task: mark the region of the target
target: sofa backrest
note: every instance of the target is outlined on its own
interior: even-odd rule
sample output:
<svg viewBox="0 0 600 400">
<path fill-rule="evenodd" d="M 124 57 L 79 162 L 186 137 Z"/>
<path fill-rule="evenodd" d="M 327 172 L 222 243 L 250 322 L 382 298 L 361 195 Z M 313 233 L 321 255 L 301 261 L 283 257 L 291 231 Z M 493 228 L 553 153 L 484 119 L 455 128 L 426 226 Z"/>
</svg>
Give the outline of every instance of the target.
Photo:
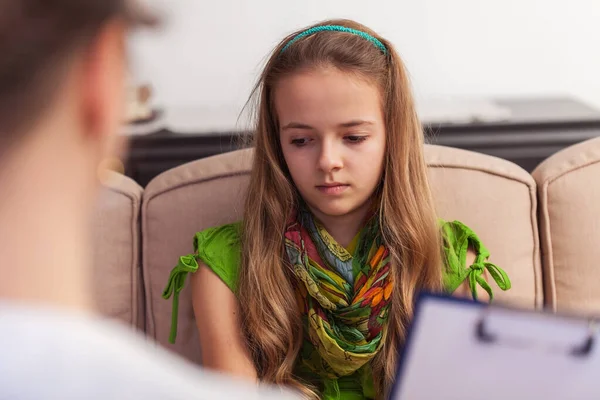
<svg viewBox="0 0 600 400">
<path fill-rule="evenodd" d="M 547 159 L 533 172 L 539 191 L 539 207 L 541 239 L 544 264 L 544 284 L 547 303 L 555 311 L 562 312 L 600 315 L 600 290 L 598 286 L 600 279 L 600 269 L 598 265 L 600 258 L 600 137 L 576 145 L 559 152 Z"/>
<path fill-rule="evenodd" d="M 99 311 L 105 316 L 121 321 L 136 328 L 145 329 L 145 319 L 140 257 L 140 213 L 142 201 L 142 188 L 130 178 L 115 173 L 111 175 L 99 199 L 93 230 L 93 236 L 94 294 Z"/>
<path fill-rule="evenodd" d="M 447 220 L 460 220 L 472 228 L 491 252 L 490 260 L 507 271 L 512 283 L 512 290 L 503 293 L 496 287 L 497 300 L 508 305 L 533 309 L 541 308 L 544 302 L 543 295 L 537 213 L 536 185 L 531 175 L 517 165 L 502 159 L 478 153 L 447 147 L 427 146 L 424 154 L 429 167 L 433 194 L 439 216 Z"/>
<path fill-rule="evenodd" d="M 252 150 L 242 150 L 200 160 L 175 168 L 157 177 L 146 187 L 142 209 L 143 267 L 146 295 L 146 333 L 161 344 L 195 362 L 200 362 L 201 356 L 189 285 L 181 292 L 177 344 L 171 345 L 168 341 L 171 318 L 171 301 L 166 301 L 161 297 L 171 270 L 180 256 L 192 253 L 192 242 L 195 232 L 214 226 L 240 220 L 243 213 L 243 205 L 253 154 Z M 463 150 L 427 145 L 425 154 L 430 170 L 431 182 L 439 214 L 442 218 L 462 220 L 476 231 L 492 253 L 491 260 L 506 270 L 512 279 L 513 289 L 506 293 L 498 293 L 497 300 L 527 308 L 539 308 L 543 303 L 540 258 L 537 227 L 535 182 L 527 172 L 508 161 Z"/>
<path fill-rule="evenodd" d="M 242 150 L 196 161 L 165 172 L 151 181 L 145 190 L 142 212 L 143 266 L 147 303 L 147 316 L 146 325 L 147 335 L 193 361 L 200 362 L 200 351 L 189 287 L 182 292 L 179 301 L 179 320 L 177 342 L 174 346 L 167 343 L 171 324 L 172 301 L 165 301 L 162 297 L 162 293 L 167 283 L 170 271 L 176 264 L 179 257 L 193 252 L 193 237 L 196 232 L 206 228 L 236 221 L 242 216 L 243 204 L 252 158 L 252 150 Z"/>
</svg>

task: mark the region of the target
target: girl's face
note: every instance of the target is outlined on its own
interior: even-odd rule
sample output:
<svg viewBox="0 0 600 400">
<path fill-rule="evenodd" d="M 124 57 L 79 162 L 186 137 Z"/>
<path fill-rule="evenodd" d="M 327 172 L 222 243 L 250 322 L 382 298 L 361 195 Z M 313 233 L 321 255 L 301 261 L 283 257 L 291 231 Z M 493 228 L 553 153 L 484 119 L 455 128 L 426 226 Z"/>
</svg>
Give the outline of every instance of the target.
<svg viewBox="0 0 600 400">
<path fill-rule="evenodd" d="M 304 200 L 319 219 L 346 216 L 356 213 L 363 216 L 370 204 L 370 199 L 381 179 L 385 150 L 385 128 L 380 89 L 376 85 L 355 75 L 331 67 L 314 69 L 293 74 L 278 81 L 274 89 L 274 102 L 279 121 L 279 132 L 283 155 L 294 183 Z"/>
</svg>

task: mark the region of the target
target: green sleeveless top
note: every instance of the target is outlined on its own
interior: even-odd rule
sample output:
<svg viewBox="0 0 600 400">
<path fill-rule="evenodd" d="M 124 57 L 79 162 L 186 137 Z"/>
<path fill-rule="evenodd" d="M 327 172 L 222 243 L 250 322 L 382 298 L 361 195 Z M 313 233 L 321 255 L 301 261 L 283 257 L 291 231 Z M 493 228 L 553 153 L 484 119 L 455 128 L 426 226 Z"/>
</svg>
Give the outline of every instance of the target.
<svg viewBox="0 0 600 400">
<path fill-rule="evenodd" d="M 184 287 L 187 274 L 197 272 L 199 260 L 209 268 L 236 294 L 241 252 L 241 222 L 207 229 L 197 233 L 193 240 L 194 253 L 180 257 L 179 262 L 172 271 L 163 296 L 166 300 L 173 295 L 173 311 L 170 341 L 174 343 L 176 336 L 178 308 L 178 294 Z M 468 281 L 473 298 L 477 299 L 477 286 L 482 287 L 493 300 L 493 291 L 483 276 L 485 269 L 501 290 L 508 290 L 511 286 L 509 278 L 504 271 L 488 261 L 490 253 L 477 236 L 469 227 L 457 221 L 450 222 L 440 221 L 444 242 L 445 259 L 443 275 L 445 291 L 451 295 L 463 282 Z M 375 394 L 370 368 L 364 368 L 351 375 L 332 381 L 315 376 L 299 365 L 296 372 L 298 376 L 320 386 L 323 400 L 362 400 L 374 398 Z M 472 266 L 466 266 L 467 251 L 470 247 L 475 252 L 476 258 Z"/>
</svg>

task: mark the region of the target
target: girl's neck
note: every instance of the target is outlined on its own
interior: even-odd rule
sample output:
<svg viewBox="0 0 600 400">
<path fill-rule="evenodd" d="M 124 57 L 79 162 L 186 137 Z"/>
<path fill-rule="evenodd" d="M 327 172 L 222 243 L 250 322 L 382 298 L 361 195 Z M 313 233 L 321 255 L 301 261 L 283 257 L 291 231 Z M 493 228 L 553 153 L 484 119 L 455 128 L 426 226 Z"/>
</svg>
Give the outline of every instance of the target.
<svg viewBox="0 0 600 400">
<path fill-rule="evenodd" d="M 366 218 L 371 208 L 370 202 L 368 202 L 356 209 L 344 215 L 335 216 L 327 215 L 312 207 L 309 207 L 314 216 L 321 222 L 327 231 L 335 240 L 338 244 L 344 247 L 348 247 L 351 242 L 363 226 Z"/>
</svg>

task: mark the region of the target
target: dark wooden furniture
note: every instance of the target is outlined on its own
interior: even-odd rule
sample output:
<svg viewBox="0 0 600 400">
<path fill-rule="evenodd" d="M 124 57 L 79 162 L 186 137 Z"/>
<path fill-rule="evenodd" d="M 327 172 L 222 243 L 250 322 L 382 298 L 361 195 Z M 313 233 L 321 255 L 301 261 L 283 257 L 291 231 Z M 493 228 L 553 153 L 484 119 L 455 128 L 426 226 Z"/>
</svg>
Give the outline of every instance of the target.
<svg viewBox="0 0 600 400">
<path fill-rule="evenodd" d="M 428 143 L 461 148 L 491 155 L 509 160 L 519 165 L 528 171 L 532 171 L 539 163 L 557 151 L 574 144 L 600 135 L 600 111 L 574 100 L 566 98 L 518 100 L 497 100 L 498 104 L 508 107 L 512 114 L 510 119 L 502 122 L 492 123 L 475 122 L 466 124 L 424 124 Z M 130 153 L 126 163 L 126 174 L 144 186 L 155 176 L 169 169 L 191 161 L 240 148 L 240 132 L 199 132 L 192 134 L 183 134 L 164 129 L 144 136 L 132 136 L 130 143 Z"/>
</svg>

